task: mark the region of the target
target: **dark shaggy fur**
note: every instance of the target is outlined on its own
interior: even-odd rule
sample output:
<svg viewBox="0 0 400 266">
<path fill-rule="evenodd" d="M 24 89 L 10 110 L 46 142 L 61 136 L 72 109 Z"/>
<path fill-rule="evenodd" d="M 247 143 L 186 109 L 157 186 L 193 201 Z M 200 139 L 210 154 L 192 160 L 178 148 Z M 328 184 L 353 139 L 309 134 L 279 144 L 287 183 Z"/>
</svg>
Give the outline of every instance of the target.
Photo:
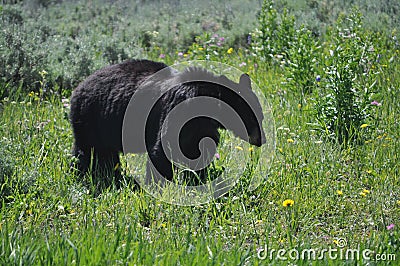
<svg viewBox="0 0 400 266">
<path fill-rule="evenodd" d="M 223 76 L 215 76 L 208 72 L 200 69 L 190 69 L 181 73 L 171 73 L 164 81 L 151 83 L 151 75 L 167 67 L 165 64 L 146 60 L 133 60 L 103 68 L 91 75 L 74 90 L 71 100 L 71 109 L 70 118 L 75 139 L 73 154 L 78 160 L 78 170 L 82 173 L 86 173 L 91 168 L 96 171 L 96 178 L 102 179 L 103 184 L 110 185 L 112 181 L 109 177 L 120 178 L 119 165 L 119 153 L 123 151 L 122 142 L 122 129 L 125 112 L 132 97 L 143 82 L 149 83 L 141 93 L 148 94 L 162 95 L 153 108 L 147 120 L 145 146 L 130 147 L 129 151 L 137 153 L 148 152 L 149 157 L 162 175 L 171 180 L 173 174 L 172 165 L 166 157 L 161 145 L 161 126 L 165 121 L 167 115 L 175 106 L 185 101 L 190 107 L 190 100 L 198 96 L 208 96 L 222 100 L 235 109 L 245 123 L 247 132 L 246 136 L 238 136 L 254 145 L 261 146 L 265 141 L 265 136 L 259 125 L 263 118 L 260 104 L 251 89 L 250 78 L 246 75 L 242 75 L 240 82 L 235 83 Z M 214 119 L 203 117 L 198 117 L 185 124 L 179 136 L 179 143 L 183 153 L 189 158 L 196 159 L 200 154 L 198 143 L 203 137 L 210 137 L 217 145 L 219 142 L 219 129 L 224 127 Z M 170 87 L 171 81 L 178 79 L 185 80 L 188 77 L 201 77 L 218 83 L 199 81 L 194 81 Z M 240 92 L 252 105 L 258 107 L 255 114 L 242 98 L 236 95 Z M 226 128 L 232 130 L 235 134 L 235 128 Z"/>
</svg>

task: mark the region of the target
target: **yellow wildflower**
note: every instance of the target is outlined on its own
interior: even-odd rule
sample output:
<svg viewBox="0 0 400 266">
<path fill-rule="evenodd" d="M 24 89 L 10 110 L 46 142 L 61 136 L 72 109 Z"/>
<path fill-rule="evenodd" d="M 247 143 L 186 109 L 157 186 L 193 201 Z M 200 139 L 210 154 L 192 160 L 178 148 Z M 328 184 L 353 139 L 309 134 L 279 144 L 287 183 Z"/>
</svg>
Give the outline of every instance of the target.
<svg viewBox="0 0 400 266">
<path fill-rule="evenodd" d="M 363 124 L 359 127 L 364 128 L 368 127 L 368 124 Z"/>
<path fill-rule="evenodd" d="M 337 190 L 337 194 L 341 196 L 342 194 L 343 196 L 343 194 L 342 190 Z"/>
<path fill-rule="evenodd" d="M 294 140 L 290 138 L 288 139 L 287 140 L 288 143 L 293 143 L 294 141 Z"/>
<path fill-rule="evenodd" d="M 370 193 L 370 190 L 365 189 L 364 188 L 363 193 L 368 194 Z"/>
<path fill-rule="evenodd" d="M 38 73 L 42 76 L 44 76 L 48 74 L 48 72 L 47 71 L 43 70 Z"/>
<path fill-rule="evenodd" d="M 227 53 L 230 54 L 233 52 L 233 48 L 232 47 L 228 49 Z"/>
<path fill-rule="evenodd" d="M 294 205 L 294 201 L 290 199 L 288 199 L 284 201 L 282 205 L 285 207 L 292 206 Z"/>
<path fill-rule="evenodd" d="M 251 152 L 255 151 L 254 150 L 254 147 L 250 147 L 248 150 Z"/>
<path fill-rule="evenodd" d="M 239 146 L 235 146 L 235 149 L 242 151 L 243 149 L 243 148 Z"/>
</svg>

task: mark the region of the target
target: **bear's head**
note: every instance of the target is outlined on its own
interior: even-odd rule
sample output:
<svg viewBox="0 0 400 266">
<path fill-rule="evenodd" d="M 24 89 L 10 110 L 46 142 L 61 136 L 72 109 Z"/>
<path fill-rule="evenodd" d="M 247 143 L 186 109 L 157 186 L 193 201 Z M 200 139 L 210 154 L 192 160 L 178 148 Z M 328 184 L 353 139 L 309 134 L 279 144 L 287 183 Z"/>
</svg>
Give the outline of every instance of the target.
<svg viewBox="0 0 400 266">
<path fill-rule="evenodd" d="M 266 141 L 265 135 L 262 127 L 262 123 L 264 118 L 261 105 L 258 98 L 252 89 L 250 77 L 246 74 L 242 74 L 239 83 L 233 82 L 224 76 L 220 77 L 222 88 L 220 95 L 221 100 L 234 109 L 235 113 L 239 115 L 242 124 L 232 123 L 226 126 L 225 127 L 233 132 L 235 135 L 251 144 L 259 147 L 265 143 Z M 246 133 L 240 129 L 244 123 Z"/>
</svg>

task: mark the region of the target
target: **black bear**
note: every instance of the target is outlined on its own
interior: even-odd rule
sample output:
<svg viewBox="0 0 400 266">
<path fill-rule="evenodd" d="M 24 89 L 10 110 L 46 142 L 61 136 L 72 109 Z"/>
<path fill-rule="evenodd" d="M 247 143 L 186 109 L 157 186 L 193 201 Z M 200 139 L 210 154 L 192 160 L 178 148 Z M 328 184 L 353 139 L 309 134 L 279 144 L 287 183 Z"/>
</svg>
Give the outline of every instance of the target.
<svg viewBox="0 0 400 266">
<path fill-rule="evenodd" d="M 122 63 L 106 67 L 94 73 L 81 83 L 73 92 L 71 99 L 71 107 L 70 118 L 75 140 L 72 154 L 78 159 L 78 169 L 81 174 L 87 173 L 91 168 L 97 182 L 101 182 L 107 186 L 112 184 L 112 176 L 118 184 L 121 177 L 119 167 L 120 161 L 119 156 L 120 152 L 147 153 L 153 167 L 164 177 L 171 181 L 173 174 L 173 164 L 163 148 L 162 136 L 173 130 L 173 125 L 168 123 L 168 116 L 180 103 L 186 103 L 187 108 L 180 112 L 185 113 L 191 110 L 191 100 L 204 96 L 216 99 L 225 103 L 237 113 L 244 124 L 245 134 L 233 123 L 220 123 L 217 113 L 214 118 L 201 115 L 192 118 L 180 128 L 178 140 L 182 154 L 191 160 L 198 158 L 202 152 L 199 147 L 200 141 L 205 138 L 213 140 L 215 144 L 207 152 L 212 155 L 220 140 L 219 129 L 226 129 L 231 130 L 238 136 L 253 145 L 260 146 L 265 142 L 265 136 L 261 124 L 263 117 L 261 106 L 251 87 L 250 78 L 244 73 L 240 78 L 240 82 L 236 83 L 223 76 L 217 76 L 205 70 L 198 68 L 189 68 L 182 72 L 169 70 L 168 66 L 162 63 L 145 60 L 130 60 Z M 127 125 L 128 131 L 138 138 L 144 138 L 124 150 L 122 139 L 123 135 L 124 119 L 132 97 L 141 94 L 148 98 L 157 98 L 149 113 L 140 109 L 146 109 L 146 102 L 137 105 L 134 116 L 139 117 L 139 121 L 146 121 L 144 135 L 134 131 L 143 130 L 143 125 Z M 210 100 L 203 108 L 213 110 L 218 113 L 222 105 Z M 161 71 L 166 72 L 161 80 L 151 80 L 154 74 Z"/>
</svg>

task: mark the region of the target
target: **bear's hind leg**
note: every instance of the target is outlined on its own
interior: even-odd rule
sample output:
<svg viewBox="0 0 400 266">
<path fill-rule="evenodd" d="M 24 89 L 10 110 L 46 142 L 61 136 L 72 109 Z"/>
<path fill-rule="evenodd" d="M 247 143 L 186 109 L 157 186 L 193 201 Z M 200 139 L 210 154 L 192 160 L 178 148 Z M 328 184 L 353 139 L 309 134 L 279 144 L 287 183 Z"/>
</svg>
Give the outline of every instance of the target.
<svg viewBox="0 0 400 266">
<path fill-rule="evenodd" d="M 76 161 L 71 162 L 71 168 L 76 169 L 79 176 L 83 176 L 89 171 L 91 163 L 91 154 L 90 149 L 86 150 L 79 148 L 75 143 L 74 145 L 72 154 Z"/>
</svg>

